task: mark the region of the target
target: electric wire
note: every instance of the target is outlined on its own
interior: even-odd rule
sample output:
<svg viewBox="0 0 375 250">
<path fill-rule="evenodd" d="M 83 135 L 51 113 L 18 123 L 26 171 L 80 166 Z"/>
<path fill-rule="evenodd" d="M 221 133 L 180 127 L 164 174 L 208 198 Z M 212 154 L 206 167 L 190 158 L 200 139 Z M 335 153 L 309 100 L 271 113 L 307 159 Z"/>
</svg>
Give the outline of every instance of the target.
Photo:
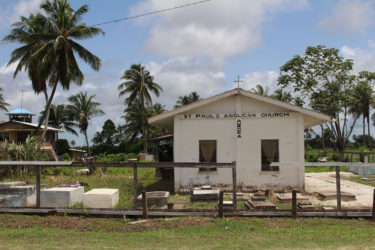
<svg viewBox="0 0 375 250">
<path fill-rule="evenodd" d="M 138 18 L 156 14 L 160 13 L 174 10 L 178 9 L 192 6 L 205 3 L 210 1 L 212 0 L 203 0 L 201 1 L 195 2 L 177 6 L 165 9 L 154 11 L 136 15 L 118 19 L 113 20 L 100 23 L 92 25 L 94 27 L 109 24 Z M 10 42 L 0 42 L 0 46 L 12 43 L 16 43 L 12 41 L 8 41 Z"/>
</svg>

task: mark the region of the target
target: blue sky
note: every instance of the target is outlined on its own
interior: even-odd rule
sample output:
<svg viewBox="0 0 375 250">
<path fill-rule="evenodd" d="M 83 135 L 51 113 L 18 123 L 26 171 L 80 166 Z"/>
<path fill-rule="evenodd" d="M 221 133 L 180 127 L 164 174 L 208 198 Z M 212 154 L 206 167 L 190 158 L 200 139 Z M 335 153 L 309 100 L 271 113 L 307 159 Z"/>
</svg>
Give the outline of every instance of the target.
<svg viewBox="0 0 375 250">
<path fill-rule="evenodd" d="M 277 88 L 276 84 L 280 66 L 297 54 L 303 53 L 307 46 L 321 44 L 339 49 L 342 56 L 354 59 L 356 72 L 363 70 L 375 71 L 375 37 L 374 33 L 375 1 L 365 0 L 340 1 L 306 0 L 213 0 L 204 3 L 154 15 L 100 26 L 106 32 L 105 36 L 99 36 L 81 43 L 102 59 L 102 66 L 99 72 L 94 72 L 81 62 L 81 66 L 85 74 L 85 83 L 80 87 L 72 85 L 69 91 L 58 90 L 54 103 L 59 104 L 66 103 L 67 97 L 80 91 L 86 91 L 90 94 L 96 94 L 96 99 L 101 103 L 106 115 L 92 120 L 89 130 L 89 138 L 101 128 L 106 119 L 111 119 L 117 124 L 124 124 L 122 117 L 124 108 L 123 99 L 119 99 L 117 88 L 122 72 L 133 63 L 144 63 L 164 90 L 163 94 L 153 101 L 163 103 L 170 110 L 180 94 L 184 95 L 196 90 L 204 98 L 235 87 L 233 82 L 239 74 L 244 81 L 241 87 L 248 90 L 259 84 L 267 86 L 273 91 Z M 89 25 L 191 3 L 199 0 L 145 0 L 141 1 L 99 0 L 72 0 L 71 3 L 75 9 L 87 3 L 90 9 L 83 21 Z M 33 93 L 30 83 L 25 74 L 21 74 L 15 79 L 11 78 L 15 65 L 6 67 L 11 51 L 17 48 L 17 44 L 0 45 L 0 85 L 4 90 L 4 98 L 11 104 L 10 109 L 18 108 L 21 103 L 21 91 L 24 89 L 23 106 L 38 114 L 44 104 L 44 98 Z M 18 20 L 20 15 L 27 16 L 31 13 L 38 11 L 41 0 L 0 0 L 0 37 L 7 35 L 11 29 L 10 25 Z M 64 133 L 59 137 L 74 140 L 80 145 L 84 145 L 84 136 L 77 137 Z M 360 122 L 354 132 L 361 133 Z M 0 119 L 7 120 L 6 114 L 1 114 Z"/>
</svg>

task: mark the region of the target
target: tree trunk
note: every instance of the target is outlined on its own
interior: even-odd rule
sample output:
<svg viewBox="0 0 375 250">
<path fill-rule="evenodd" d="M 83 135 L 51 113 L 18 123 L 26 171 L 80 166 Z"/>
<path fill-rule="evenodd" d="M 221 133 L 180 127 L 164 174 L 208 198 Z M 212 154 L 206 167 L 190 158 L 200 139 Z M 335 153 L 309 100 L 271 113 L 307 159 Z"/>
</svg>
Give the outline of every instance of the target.
<svg viewBox="0 0 375 250">
<path fill-rule="evenodd" d="M 58 82 L 56 82 L 53 87 L 50 97 L 47 103 L 46 102 L 45 114 L 45 118 L 44 116 L 45 123 L 42 136 L 40 139 L 39 144 L 39 149 L 40 149 L 42 145 L 47 132 L 49 119 L 50 107 L 54 96 L 56 91 L 57 85 Z M 40 128 L 42 121 L 38 124 L 37 130 Z M 47 95 L 45 91 L 45 95 L 47 98 Z"/>
<path fill-rule="evenodd" d="M 364 149 L 363 149 L 364 151 L 366 146 L 365 142 L 366 144 L 365 136 L 366 132 L 365 134 L 365 123 L 366 125 L 365 120 L 366 117 L 363 115 L 363 145 Z"/>
<path fill-rule="evenodd" d="M 87 148 L 88 156 L 91 156 L 91 151 L 89 145 L 88 137 L 87 134 L 87 130 L 84 131 L 86 142 Z"/>
<path fill-rule="evenodd" d="M 142 119 L 142 127 L 141 125 L 143 139 L 144 147 L 144 153 L 146 153 L 147 155 L 148 151 L 147 138 L 145 126 L 145 115 L 144 104 L 144 100 L 141 96 L 141 103 Z"/>
<path fill-rule="evenodd" d="M 322 144 L 323 154 L 323 156 L 326 156 L 325 148 L 324 133 L 324 129 L 323 125 L 320 125 L 321 129 Z"/>
<path fill-rule="evenodd" d="M 372 142 L 370 138 L 371 138 L 370 131 L 370 121 L 369 112 L 367 115 L 367 120 L 368 134 L 369 138 L 368 139 L 370 152 L 372 152 L 372 147 L 371 142 Z"/>
</svg>

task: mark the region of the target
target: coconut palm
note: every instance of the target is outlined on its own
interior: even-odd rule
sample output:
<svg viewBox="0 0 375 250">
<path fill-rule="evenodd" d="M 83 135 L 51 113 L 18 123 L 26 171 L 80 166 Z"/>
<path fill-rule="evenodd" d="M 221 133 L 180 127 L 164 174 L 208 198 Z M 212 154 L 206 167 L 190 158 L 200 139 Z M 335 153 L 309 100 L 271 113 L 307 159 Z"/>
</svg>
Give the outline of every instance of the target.
<svg viewBox="0 0 375 250">
<path fill-rule="evenodd" d="M 51 104 L 50 111 L 49 120 L 49 124 L 57 128 L 62 129 L 75 135 L 78 136 L 77 132 L 75 131 L 74 127 L 78 126 L 77 125 L 70 117 L 68 108 L 64 105 L 59 105 Z M 39 122 L 43 119 L 45 111 L 41 111 L 40 113 Z"/>
<path fill-rule="evenodd" d="M 148 138 L 146 128 L 147 123 L 146 116 L 146 108 L 152 105 L 152 100 L 150 92 L 154 94 L 158 97 L 162 91 L 162 87 L 154 81 L 153 75 L 151 76 L 150 72 L 146 70 L 144 65 L 138 64 L 132 64 L 130 69 L 126 70 L 121 78 L 121 79 L 126 81 L 119 84 L 118 89 L 120 91 L 119 96 L 121 96 L 129 94 L 125 101 L 125 104 L 130 105 L 134 104 L 136 101 L 140 101 L 140 123 L 142 131 L 142 135 L 144 143 L 144 152 L 147 153 L 147 136 Z"/>
<path fill-rule="evenodd" d="M 362 123 L 363 129 L 363 145 L 365 148 L 366 140 L 365 142 L 366 126 L 366 119 L 369 119 L 370 113 L 370 106 L 374 101 L 375 100 L 373 95 L 371 86 L 369 85 L 367 81 L 359 81 L 355 87 L 353 93 L 352 92 L 353 98 L 353 105 L 350 110 L 350 112 L 356 115 L 361 115 L 363 124 Z"/>
<path fill-rule="evenodd" d="M 0 109 L 5 111 L 9 111 L 7 109 L 8 104 L 9 105 L 4 99 L 3 94 L 3 90 L 0 86 Z"/>
<path fill-rule="evenodd" d="M 4 39 L 20 42 L 23 46 L 13 51 L 10 63 L 20 60 L 16 70 L 15 74 L 23 69 L 27 70 L 33 85 L 33 88 L 36 93 L 44 92 L 46 101 L 45 118 L 45 126 L 41 140 L 43 141 L 47 130 L 49 119 L 50 107 L 59 82 L 64 90 L 68 90 L 71 82 L 81 85 L 83 81 L 84 76 L 79 67 L 76 59 L 76 55 L 88 64 L 93 70 L 98 70 L 100 66 L 100 59 L 75 41 L 90 38 L 104 32 L 100 29 L 95 27 L 88 27 L 83 23 L 79 23 L 84 15 L 88 10 L 88 6 L 84 5 L 75 11 L 71 6 L 68 0 L 44 0 L 40 6 L 41 10 L 46 14 L 44 16 L 40 14 L 27 18 L 21 17 L 21 21 L 15 24 L 16 28 Z M 46 81 L 52 90 L 48 96 Z"/>
<path fill-rule="evenodd" d="M 142 108 L 142 104 L 140 100 L 136 100 L 133 104 L 129 105 L 124 111 L 125 115 L 121 117 L 124 118 L 126 122 L 124 128 L 125 134 L 125 138 L 130 141 L 132 141 L 139 136 L 142 132 L 142 116 L 141 112 Z M 146 118 L 165 112 L 165 106 L 158 103 L 153 104 L 155 105 L 150 106 L 146 106 L 145 111 Z M 147 136 L 150 138 L 157 133 L 158 129 L 154 126 L 150 126 L 149 124 L 146 124 L 145 128 Z"/>
<path fill-rule="evenodd" d="M 187 105 L 194 102 L 199 100 L 200 98 L 200 96 L 194 91 L 195 92 L 191 92 L 189 95 L 179 96 L 177 102 L 176 100 L 176 105 L 175 103 L 174 108 L 176 108 Z"/>
<path fill-rule="evenodd" d="M 293 98 L 289 92 L 284 92 L 282 88 L 275 90 L 273 94 L 271 96 L 272 98 L 285 102 L 289 103 L 292 102 Z"/>
<path fill-rule="evenodd" d="M 256 87 L 251 89 L 251 92 L 264 96 L 268 96 L 269 89 L 268 87 L 264 88 L 262 85 L 258 84 L 257 83 Z"/>
<path fill-rule="evenodd" d="M 87 133 L 88 125 L 89 127 L 89 122 L 93 117 L 98 116 L 105 115 L 104 111 L 98 108 L 102 104 L 94 101 L 95 95 L 88 96 L 87 93 L 79 92 L 78 94 L 70 96 L 67 100 L 71 103 L 67 107 L 70 113 L 71 117 L 76 121 L 81 132 L 84 134 L 86 141 L 88 155 L 91 155 Z"/>
</svg>

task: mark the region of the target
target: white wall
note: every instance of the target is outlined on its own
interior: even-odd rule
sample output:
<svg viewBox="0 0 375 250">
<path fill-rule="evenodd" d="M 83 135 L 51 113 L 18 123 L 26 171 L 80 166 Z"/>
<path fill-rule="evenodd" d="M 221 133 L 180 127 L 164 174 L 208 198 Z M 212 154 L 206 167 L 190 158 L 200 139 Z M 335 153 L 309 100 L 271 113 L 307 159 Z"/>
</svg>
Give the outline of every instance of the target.
<svg viewBox="0 0 375 250">
<path fill-rule="evenodd" d="M 297 113 L 291 113 L 290 117 L 286 118 L 242 118 L 242 138 L 237 138 L 236 119 L 183 119 L 181 115 L 175 116 L 174 121 L 174 161 L 179 162 L 199 162 L 199 140 L 217 140 L 217 162 L 237 162 L 237 185 L 240 190 L 269 189 L 279 190 L 287 186 L 304 189 L 304 175 L 303 168 L 280 167 L 280 171 L 261 171 L 261 139 L 279 139 L 279 161 L 304 161 L 303 116 Z M 217 102 L 190 111 L 186 114 L 213 114 L 256 112 L 273 112 L 288 111 L 276 106 L 255 101 L 247 97 L 238 95 L 229 97 Z M 176 192 L 180 187 L 190 187 L 196 185 L 208 184 L 215 186 L 231 188 L 232 182 L 232 169 L 218 169 L 217 172 L 199 173 L 199 169 L 176 169 L 175 171 L 175 188 Z"/>
</svg>

